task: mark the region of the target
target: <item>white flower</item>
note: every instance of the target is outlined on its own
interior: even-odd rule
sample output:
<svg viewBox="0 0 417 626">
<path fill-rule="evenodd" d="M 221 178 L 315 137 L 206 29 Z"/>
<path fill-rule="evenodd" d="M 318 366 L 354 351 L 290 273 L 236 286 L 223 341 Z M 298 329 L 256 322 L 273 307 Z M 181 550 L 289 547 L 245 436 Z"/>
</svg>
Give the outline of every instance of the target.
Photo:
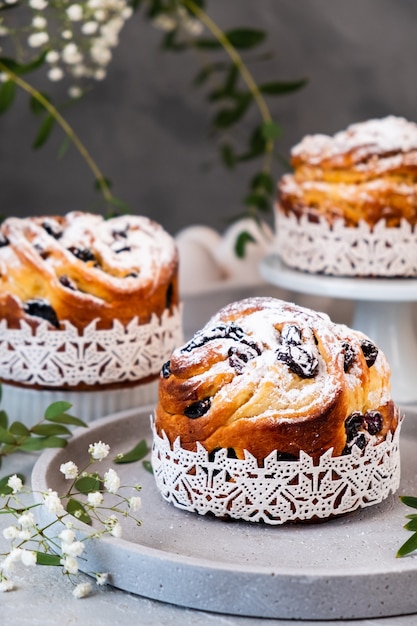
<svg viewBox="0 0 417 626">
<path fill-rule="evenodd" d="M 117 493 L 120 486 L 120 479 L 117 473 L 114 469 L 110 468 L 104 475 L 104 485 L 108 492 L 113 493 Z"/>
<path fill-rule="evenodd" d="M 56 82 L 60 81 L 64 77 L 64 73 L 62 69 L 58 67 L 52 67 L 48 72 L 48 77 L 52 82 Z"/>
<path fill-rule="evenodd" d="M 19 529 L 15 526 L 9 526 L 3 529 L 3 535 L 5 539 L 11 541 L 16 538 L 17 538 L 19 534 Z"/>
<path fill-rule="evenodd" d="M 70 41 L 64 48 L 62 52 L 62 58 L 65 63 L 70 64 L 76 64 L 80 63 L 83 59 L 83 55 L 79 50 L 76 44 Z"/>
<path fill-rule="evenodd" d="M 81 555 L 84 550 L 84 544 L 80 541 L 75 541 L 71 543 L 69 543 L 63 542 L 61 548 L 62 546 L 62 550 L 63 554 L 66 554 L 71 557 L 77 557 L 81 556 Z"/>
<path fill-rule="evenodd" d="M 47 32 L 43 31 L 39 31 L 39 32 L 32 33 L 28 38 L 28 45 L 33 48 L 41 47 L 49 41 L 49 36 Z"/>
<path fill-rule="evenodd" d="M 90 54 L 93 61 L 100 65 L 106 66 L 111 60 L 112 54 L 105 42 L 100 39 L 97 39 L 92 46 L 90 50 Z"/>
<path fill-rule="evenodd" d="M 112 535 L 117 538 L 121 538 L 122 536 L 122 527 L 120 523 L 118 521 L 113 527 L 110 532 L 111 534 Z"/>
<path fill-rule="evenodd" d="M 61 532 L 58 536 L 61 540 L 62 541 L 66 543 L 72 543 L 75 539 L 75 533 L 71 530 L 67 528 L 62 531 Z"/>
<path fill-rule="evenodd" d="M 85 583 L 81 583 L 79 584 L 74 588 L 72 594 L 73 592 L 74 597 L 79 598 L 83 598 L 87 596 L 91 593 L 92 588 L 91 583 L 87 582 Z"/>
<path fill-rule="evenodd" d="M 12 591 L 15 587 L 13 582 L 9 580 L 5 579 L 4 579 L 0 581 L 0 592 L 5 592 Z"/>
<path fill-rule="evenodd" d="M 48 5 L 48 4 L 47 0 L 29 0 L 29 5 L 32 9 L 39 10 L 44 10 Z"/>
<path fill-rule="evenodd" d="M 23 541 L 28 541 L 32 538 L 32 534 L 30 530 L 28 529 L 25 529 L 18 531 L 17 538 L 18 538 Z"/>
<path fill-rule="evenodd" d="M 109 575 L 109 573 L 96 573 L 96 584 L 100 586 L 107 584 Z"/>
<path fill-rule="evenodd" d="M 21 561 L 24 565 L 28 567 L 35 566 L 36 564 L 36 553 L 35 551 L 27 550 L 23 549 L 21 553 Z"/>
<path fill-rule="evenodd" d="M 74 479 L 77 477 L 78 473 L 78 468 L 77 466 L 72 460 L 60 465 L 60 472 L 64 474 L 66 480 L 67 479 Z"/>
<path fill-rule="evenodd" d="M 133 511 L 137 511 L 141 506 L 141 498 L 137 496 L 133 496 L 128 500 L 129 508 Z"/>
<path fill-rule="evenodd" d="M 0 25 L 0 36 L 4 36 L 8 35 L 9 31 L 8 28 L 7 28 L 2 25 Z"/>
<path fill-rule="evenodd" d="M 91 35 L 96 33 L 98 28 L 98 23 L 95 21 L 90 20 L 90 21 L 84 23 L 81 27 L 81 32 L 86 35 Z"/>
<path fill-rule="evenodd" d="M 4 572 L 8 572 L 12 570 L 16 562 L 20 561 L 21 557 L 22 549 L 20 548 L 14 548 L 8 553 L 6 557 L 1 564 L 1 570 Z"/>
<path fill-rule="evenodd" d="M 61 516 L 67 514 L 58 495 L 56 491 L 49 490 L 49 491 L 43 494 L 44 503 L 48 511 L 56 515 L 57 516 Z"/>
<path fill-rule="evenodd" d="M 53 64 L 57 62 L 59 60 L 60 56 L 57 50 L 49 50 L 45 58 L 47 62 Z"/>
<path fill-rule="evenodd" d="M 83 17 L 83 10 L 81 5 L 77 4 L 71 4 L 66 11 L 66 13 L 68 17 L 71 21 L 81 21 Z"/>
<path fill-rule="evenodd" d="M 63 567 L 64 573 L 73 574 L 77 574 L 78 572 L 78 564 L 77 559 L 71 556 L 67 556 L 61 559 L 61 563 Z"/>
<path fill-rule="evenodd" d="M 71 30 L 67 29 L 61 33 L 61 37 L 66 40 L 68 40 L 72 38 L 73 34 Z"/>
<path fill-rule="evenodd" d="M 176 20 L 167 14 L 161 13 L 152 20 L 152 24 L 157 28 L 166 32 L 172 31 L 176 28 L 177 24 Z"/>
<path fill-rule="evenodd" d="M 12 490 L 14 494 L 21 491 L 21 490 L 23 486 L 22 480 L 15 474 L 11 476 L 10 476 L 8 480 L 7 484 Z"/>
<path fill-rule="evenodd" d="M 21 515 L 18 519 L 18 523 L 21 527 L 26 529 L 31 527 L 35 525 L 35 518 L 32 512 L 31 511 L 27 511 Z"/>
<path fill-rule="evenodd" d="M 89 453 L 94 460 L 100 461 L 108 456 L 110 450 L 110 446 L 100 441 L 98 443 L 90 444 L 88 450 Z"/>
<path fill-rule="evenodd" d="M 106 76 L 106 71 L 102 68 L 100 68 L 96 70 L 93 75 L 94 79 L 98 81 L 104 80 Z"/>
<path fill-rule="evenodd" d="M 81 97 L 83 92 L 82 93 L 82 89 L 78 86 L 74 85 L 68 89 L 68 95 L 72 98 L 76 99 Z"/>
<path fill-rule="evenodd" d="M 42 16 L 37 15 L 33 18 L 32 23 L 33 27 L 37 29 L 42 29 L 40 30 L 46 29 L 47 25 L 47 20 Z"/>
<path fill-rule="evenodd" d="M 102 504 L 104 497 L 103 499 L 103 494 L 99 492 L 90 492 L 87 496 L 87 503 L 94 507 L 99 506 Z"/>
</svg>

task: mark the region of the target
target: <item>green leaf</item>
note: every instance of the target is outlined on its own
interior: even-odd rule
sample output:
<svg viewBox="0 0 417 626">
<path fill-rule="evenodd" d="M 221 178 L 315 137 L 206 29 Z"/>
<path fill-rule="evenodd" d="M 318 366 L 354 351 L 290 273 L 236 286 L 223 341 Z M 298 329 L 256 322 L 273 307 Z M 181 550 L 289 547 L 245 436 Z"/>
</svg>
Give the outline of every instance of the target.
<svg viewBox="0 0 417 626">
<path fill-rule="evenodd" d="M 66 401 L 57 401 L 50 404 L 46 409 L 44 415 L 45 419 L 50 420 L 65 413 L 69 409 L 72 407 L 72 404 Z"/>
<path fill-rule="evenodd" d="M 417 509 L 417 497 L 409 496 L 400 496 L 400 501 L 407 506 Z"/>
<path fill-rule="evenodd" d="M 415 519 L 410 520 L 404 527 L 406 530 L 410 531 L 417 532 L 417 518 L 413 518 Z"/>
<path fill-rule="evenodd" d="M 142 463 L 143 466 L 146 471 L 152 474 L 153 474 L 153 470 L 152 463 L 148 460 L 144 460 Z"/>
<path fill-rule="evenodd" d="M 400 558 L 405 556 L 410 553 L 415 551 L 417 548 L 417 532 L 416 532 L 402 545 L 398 551 L 396 556 Z"/>
<path fill-rule="evenodd" d="M 264 195 L 257 193 L 251 193 L 246 196 L 244 200 L 245 204 L 249 206 L 253 206 L 264 212 L 269 211 L 270 205 L 268 200 Z"/>
<path fill-rule="evenodd" d="M 248 92 L 240 95 L 235 107 L 230 107 L 220 110 L 215 117 L 213 122 L 216 127 L 224 129 L 229 127 L 241 119 L 247 110 L 252 101 L 252 94 Z"/>
<path fill-rule="evenodd" d="M 71 415 L 63 413 L 54 417 L 47 418 L 48 421 L 55 423 L 71 425 L 79 426 L 84 427 L 89 427 L 86 423 L 80 419 Z"/>
<path fill-rule="evenodd" d="M 75 482 L 75 488 L 81 493 L 87 494 L 92 492 L 99 491 L 102 487 L 102 482 L 98 476 L 83 476 Z"/>
<path fill-rule="evenodd" d="M 236 161 L 237 161 L 233 148 L 228 144 L 224 144 L 220 147 L 221 157 L 222 161 L 225 166 L 231 169 L 236 165 Z"/>
<path fill-rule="evenodd" d="M 15 97 L 16 91 L 16 87 L 15 83 L 11 80 L 7 80 L 0 84 L 0 114 L 4 113 L 9 109 L 12 104 Z"/>
<path fill-rule="evenodd" d="M 225 34 L 230 43 L 236 48 L 241 49 L 248 49 L 256 47 L 264 41 L 266 37 L 266 33 L 264 31 L 246 28 L 238 28 L 226 32 Z"/>
<path fill-rule="evenodd" d="M 193 84 L 197 86 L 202 84 L 208 80 L 215 72 L 224 70 L 227 68 L 227 64 L 223 62 L 219 62 L 215 63 L 212 63 L 205 66 L 198 73 L 193 80 Z"/>
<path fill-rule="evenodd" d="M 302 79 L 294 81 L 278 81 L 266 83 L 262 85 L 259 85 L 259 89 L 263 94 L 272 95 L 282 95 L 286 94 L 291 93 L 300 89 L 308 83 L 308 79 Z"/>
<path fill-rule="evenodd" d="M 238 258 L 244 258 L 246 253 L 246 247 L 249 242 L 255 242 L 254 237 L 250 233 L 246 231 L 242 231 L 236 239 L 235 244 L 235 253 Z"/>
<path fill-rule="evenodd" d="M 150 450 L 145 440 L 143 439 L 137 444 L 128 452 L 118 456 L 114 459 L 113 459 L 115 463 L 123 464 L 124 463 L 129 463 L 137 461 L 142 459 L 148 454 Z"/>
<path fill-rule="evenodd" d="M 11 444 L 15 444 L 17 439 L 4 428 L 0 426 L 0 443 Z"/>
<path fill-rule="evenodd" d="M 0 410 L 0 427 L 7 429 L 8 427 L 8 417 L 7 413 L 3 410 Z"/>
<path fill-rule="evenodd" d="M 60 424 L 56 424 L 50 423 L 52 424 L 42 424 L 36 425 L 31 428 L 31 432 L 37 435 L 49 437 L 57 435 L 71 435 L 71 431 L 65 426 Z"/>
<path fill-rule="evenodd" d="M 251 182 L 251 188 L 254 190 L 264 190 L 267 194 L 272 195 L 275 189 L 275 183 L 271 175 L 265 172 L 260 172 L 254 176 Z"/>
<path fill-rule="evenodd" d="M 274 140 L 281 135 L 281 129 L 279 125 L 272 121 L 268 122 L 264 122 L 261 127 L 262 136 L 263 136 L 265 140 Z"/>
<path fill-rule="evenodd" d="M 53 554 L 36 551 L 36 562 L 38 565 L 55 566 L 60 566 L 61 564 L 61 556 Z"/>
<path fill-rule="evenodd" d="M 177 41 L 177 30 L 174 30 L 167 33 L 164 37 L 162 41 L 162 48 L 170 51 L 179 52 L 184 51 L 188 47 L 186 43 L 182 43 Z"/>
<path fill-rule="evenodd" d="M 64 157 L 70 147 L 72 143 L 72 142 L 71 138 L 66 135 L 59 149 L 58 154 L 58 158 L 61 159 Z"/>
<path fill-rule="evenodd" d="M 29 105 L 31 112 L 37 115 L 41 113 L 44 113 L 46 109 L 45 108 L 44 106 L 35 96 L 31 95 L 29 101 Z M 49 102 L 51 102 L 51 98 L 45 93 L 41 92 L 39 92 L 43 97 L 45 99 Z"/>
<path fill-rule="evenodd" d="M 0 479 L 0 494 L 7 495 L 11 494 L 13 490 L 12 489 L 12 488 L 7 485 L 9 478 L 15 474 L 10 474 Z M 16 475 L 21 479 L 23 484 L 25 481 L 25 476 L 19 473 Z M 4 512 L 7 513 L 10 512 L 6 509 Z M 0 511 L 3 513 L 3 511 L 4 510 Z"/>
<path fill-rule="evenodd" d="M 81 521 L 89 525 L 92 525 L 92 520 L 82 503 L 74 498 L 70 498 L 66 505 L 66 511 Z"/>
<path fill-rule="evenodd" d="M 94 187 L 97 191 L 101 191 L 104 184 L 109 190 L 112 186 L 112 183 L 110 179 L 106 177 L 102 177 L 102 178 L 95 179 L 94 183 Z"/>
<path fill-rule="evenodd" d="M 61 448 L 66 447 L 67 443 L 65 439 L 58 437 L 52 436 L 50 437 L 31 437 L 29 438 L 19 445 L 19 450 L 28 451 L 37 451 L 49 448 Z"/>
<path fill-rule="evenodd" d="M 22 423 L 18 421 L 14 422 L 10 425 L 9 432 L 14 435 L 21 436 L 29 436 L 30 432 L 28 428 Z"/>
<path fill-rule="evenodd" d="M 42 66 L 45 60 L 48 50 L 44 50 L 39 56 L 32 61 L 26 64 L 21 64 L 17 63 L 14 59 L 4 57 L 0 58 L 0 62 L 8 69 L 12 72 L 18 75 L 26 74 L 35 70 Z"/>
<path fill-rule="evenodd" d="M 55 124 L 55 118 L 49 114 L 44 119 L 40 126 L 39 130 L 32 145 L 32 149 L 37 149 L 41 147 L 45 144 L 51 133 Z"/>
</svg>

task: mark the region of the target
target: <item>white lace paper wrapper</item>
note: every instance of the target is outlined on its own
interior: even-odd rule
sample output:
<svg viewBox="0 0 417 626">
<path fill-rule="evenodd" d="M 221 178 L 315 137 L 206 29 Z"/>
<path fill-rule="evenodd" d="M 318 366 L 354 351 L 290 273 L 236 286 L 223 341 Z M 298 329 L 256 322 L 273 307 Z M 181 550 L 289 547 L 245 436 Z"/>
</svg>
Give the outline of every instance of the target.
<svg viewBox="0 0 417 626">
<path fill-rule="evenodd" d="M 91 385 L 104 385 L 138 381 L 149 376 L 158 374 L 163 363 L 170 355 L 173 349 L 183 341 L 181 306 L 170 315 L 167 309 L 160 319 L 154 314 L 149 323 L 140 325 L 136 317 L 126 326 L 115 320 L 112 328 L 107 330 L 97 329 L 95 321 L 88 325 L 81 335 L 72 324 L 66 321 L 62 330 L 51 329 L 46 321 L 42 321 L 34 331 L 23 320 L 19 329 L 9 329 L 5 320 L 0 320 L 0 378 L 26 385 L 37 385 L 50 388 L 66 386 L 75 387 L 80 384 Z"/>
<path fill-rule="evenodd" d="M 286 216 L 278 207 L 276 214 L 276 234 L 274 248 L 283 261 L 289 266 L 308 272 L 344 276 L 383 276 L 388 277 L 417 275 L 417 231 L 404 219 L 398 228 L 387 228 L 384 220 L 379 220 L 372 230 L 366 222 L 360 221 L 358 227 L 347 227 L 343 220 L 337 220 L 331 229 L 326 219 L 320 218 L 318 223 L 309 222 L 305 215 L 298 219 L 293 215 Z"/>
<path fill-rule="evenodd" d="M 229 458 L 226 449 L 217 450 L 211 462 L 205 448 L 198 443 L 196 452 L 186 450 L 181 447 L 178 438 L 171 447 L 164 432 L 161 438 L 156 432 L 152 422 L 154 437 L 152 464 L 157 487 L 164 499 L 178 508 L 204 515 L 209 513 L 215 516 L 276 525 L 292 521 L 302 521 L 339 515 L 382 502 L 388 495 L 398 490 L 400 478 L 399 424 L 393 436 L 390 432 L 385 441 L 376 446 L 367 445 L 363 452 L 355 446 L 350 454 L 333 458 L 329 449 L 316 463 L 310 456 L 301 451 L 299 461 L 277 461 L 275 452 L 271 453 L 260 467 L 255 457 L 245 451 L 245 460 Z"/>
</svg>

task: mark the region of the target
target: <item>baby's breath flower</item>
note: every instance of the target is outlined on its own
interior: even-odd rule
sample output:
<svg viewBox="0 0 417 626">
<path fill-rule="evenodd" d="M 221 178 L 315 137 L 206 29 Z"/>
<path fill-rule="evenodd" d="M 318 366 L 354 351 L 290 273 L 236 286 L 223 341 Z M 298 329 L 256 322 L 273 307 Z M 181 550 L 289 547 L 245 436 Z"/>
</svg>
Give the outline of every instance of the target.
<svg viewBox="0 0 417 626">
<path fill-rule="evenodd" d="M 58 495 L 56 491 L 49 489 L 48 492 L 43 494 L 44 503 L 48 511 L 58 516 L 62 516 L 66 514 L 66 512 Z"/>
<path fill-rule="evenodd" d="M 68 40 L 72 38 L 73 36 L 73 34 L 71 30 L 67 29 L 61 33 L 61 37 L 65 40 Z"/>
<path fill-rule="evenodd" d="M 14 590 L 15 586 L 13 582 L 7 579 L 4 579 L 0 580 L 0 592 L 6 592 Z"/>
<path fill-rule="evenodd" d="M 17 519 L 18 523 L 21 527 L 22 528 L 29 528 L 35 525 L 35 518 L 32 512 L 30 511 L 26 511 Z"/>
<path fill-rule="evenodd" d="M 104 498 L 102 493 L 97 491 L 96 492 L 92 492 L 88 493 L 87 498 L 87 500 L 88 504 L 94 507 L 100 506 L 102 503 Z"/>
<path fill-rule="evenodd" d="M 120 523 L 118 522 L 117 522 L 110 531 L 111 535 L 117 538 L 121 538 L 122 536 L 122 527 Z"/>
<path fill-rule="evenodd" d="M 43 31 L 39 31 L 29 35 L 28 40 L 28 45 L 33 48 L 41 47 L 42 46 L 46 44 L 49 40 L 49 36 L 47 32 Z"/>
<path fill-rule="evenodd" d="M 71 556 L 66 556 L 61 559 L 61 563 L 63 567 L 64 573 L 73 574 L 77 574 L 78 572 L 78 564 L 77 559 Z"/>
<path fill-rule="evenodd" d="M 63 79 L 64 75 L 64 73 L 62 69 L 58 67 L 52 67 L 48 72 L 48 78 L 53 82 L 57 82 Z"/>
<path fill-rule="evenodd" d="M 7 573 L 13 570 L 15 563 L 21 560 L 21 556 L 22 550 L 21 548 L 13 548 L 7 555 L 1 564 L 1 568 L 2 572 L 6 572 Z"/>
<path fill-rule="evenodd" d="M 138 510 L 141 506 L 141 498 L 137 496 L 132 496 L 128 501 L 129 506 L 130 510 L 134 512 Z"/>
<path fill-rule="evenodd" d="M 78 473 L 78 469 L 77 465 L 73 462 L 69 461 L 60 465 L 60 472 L 64 474 L 66 480 L 67 479 L 74 479 L 77 477 Z"/>
<path fill-rule="evenodd" d="M 96 573 L 95 578 L 96 576 L 96 584 L 99 586 L 104 586 L 108 581 L 109 573 L 103 573 Z"/>
<path fill-rule="evenodd" d="M 68 95 L 72 98 L 74 99 L 79 98 L 81 97 L 83 93 L 82 89 L 78 86 L 76 85 L 72 85 L 68 90 Z"/>
<path fill-rule="evenodd" d="M 74 597 L 79 598 L 83 598 L 87 596 L 91 593 L 92 588 L 91 583 L 88 582 L 84 583 L 80 583 L 74 588 L 72 594 L 73 592 Z"/>
<path fill-rule="evenodd" d="M 31 550 L 29 550 L 24 549 L 21 553 L 21 562 L 27 567 L 31 567 L 36 565 L 36 552 Z"/>
<path fill-rule="evenodd" d="M 120 479 L 117 473 L 114 469 L 110 468 L 104 475 L 104 485 L 107 491 L 114 494 L 117 493 L 120 486 Z"/>
<path fill-rule="evenodd" d="M 12 490 L 14 494 L 18 493 L 22 490 L 23 486 L 22 480 L 15 474 L 11 476 L 10 476 L 8 480 L 7 484 Z"/>
<path fill-rule="evenodd" d="M 83 17 L 83 10 L 81 5 L 79 4 L 72 4 L 66 9 L 66 13 L 68 17 L 71 21 L 81 21 Z"/>
<path fill-rule="evenodd" d="M 45 58 L 48 63 L 53 64 L 59 61 L 60 55 L 57 50 L 50 50 L 46 55 L 46 57 Z"/>
<path fill-rule="evenodd" d="M 32 23 L 33 27 L 37 29 L 43 30 L 46 28 L 47 24 L 47 20 L 43 16 L 37 15 L 33 17 Z"/>
<path fill-rule="evenodd" d="M 92 21 L 85 22 L 81 27 L 81 32 L 86 35 L 91 35 L 96 33 L 98 29 L 98 24 L 96 21 L 90 20 Z"/>
<path fill-rule="evenodd" d="M 96 460 L 101 461 L 108 456 L 110 450 L 110 446 L 100 441 L 98 443 L 90 444 L 88 451 L 92 458 L 92 459 Z"/>
<path fill-rule="evenodd" d="M 19 534 L 19 529 L 15 526 L 9 526 L 3 529 L 3 535 L 6 540 L 11 541 L 17 538 Z"/>
<path fill-rule="evenodd" d="M 29 5 L 32 9 L 39 10 L 44 10 L 48 5 L 48 4 L 47 0 L 29 0 Z"/>
<path fill-rule="evenodd" d="M 77 557 L 81 556 L 81 555 L 84 550 L 84 544 L 80 541 L 74 541 L 70 543 L 63 542 L 61 545 L 62 551 L 62 553 L 67 555 L 71 557 Z"/>
</svg>

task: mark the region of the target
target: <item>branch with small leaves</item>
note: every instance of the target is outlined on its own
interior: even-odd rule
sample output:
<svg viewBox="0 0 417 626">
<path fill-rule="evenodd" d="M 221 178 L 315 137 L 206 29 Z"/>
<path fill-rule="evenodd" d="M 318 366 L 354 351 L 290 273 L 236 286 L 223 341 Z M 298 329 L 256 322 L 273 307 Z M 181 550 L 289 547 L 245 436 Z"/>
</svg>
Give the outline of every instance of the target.
<svg viewBox="0 0 417 626">
<path fill-rule="evenodd" d="M 404 528 L 409 531 L 414 532 L 411 536 L 399 549 L 396 556 L 400 558 L 409 555 L 417 550 L 417 513 L 412 513 L 405 516 L 409 521 L 405 524 Z M 409 496 L 401 496 L 400 499 L 403 504 L 414 509 L 417 509 L 417 497 Z"/>
</svg>

